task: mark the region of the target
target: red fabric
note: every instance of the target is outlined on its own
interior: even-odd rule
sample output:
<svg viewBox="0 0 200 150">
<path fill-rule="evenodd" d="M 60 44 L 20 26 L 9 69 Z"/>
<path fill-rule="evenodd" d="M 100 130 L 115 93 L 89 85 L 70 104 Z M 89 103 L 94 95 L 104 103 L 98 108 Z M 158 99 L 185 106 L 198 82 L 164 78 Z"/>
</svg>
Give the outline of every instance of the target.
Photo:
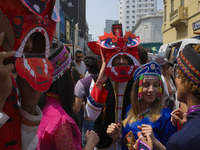
<svg viewBox="0 0 200 150">
<path fill-rule="evenodd" d="M 6 149 L 7 150 L 21 150 L 21 127 L 20 116 L 19 111 L 17 105 L 17 100 L 16 83 L 12 77 L 13 85 L 13 89 L 7 100 L 4 105 L 3 110 L 3 112 L 7 114 L 10 118 L 9 119 L 0 129 L 0 149 L 2 150 Z"/>
<path fill-rule="evenodd" d="M 181 126 L 179 122 L 177 120 L 178 131 L 181 130 L 182 127 Z"/>
<path fill-rule="evenodd" d="M 102 91 L 101 89 L 100 91 L 96 85 L 95 83 L 94 86 L 91 92 L 91 95 L 94 100 L 98 103 L 102 104 L 105 103 L 108 93 L 108 91 L 104 88 L 106 87 L 102 87 Z"/>
</svg>

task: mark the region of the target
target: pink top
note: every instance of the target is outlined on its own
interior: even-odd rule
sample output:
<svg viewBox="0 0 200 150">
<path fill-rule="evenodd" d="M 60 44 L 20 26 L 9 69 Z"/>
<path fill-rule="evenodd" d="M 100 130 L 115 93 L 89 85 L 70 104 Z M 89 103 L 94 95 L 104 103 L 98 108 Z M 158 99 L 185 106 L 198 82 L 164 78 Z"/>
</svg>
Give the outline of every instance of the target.
<svg viewBox="0 0 200 150">
<path fill-rule="evenodd" d="M 43 112 L 43 116 L 37 132 L 38 138 L 38 146 L 37 150 L 62 150 L 66 149 L 73 150 L 82 150 L 81 139 L 81 133 L 78 127 L 75 122 L 65 111 L 61 106 L 61 102 L 57 99 L 53 97 L 46 96 L 46 103 L 44 108 L 42 112 Z"/>
</svg>

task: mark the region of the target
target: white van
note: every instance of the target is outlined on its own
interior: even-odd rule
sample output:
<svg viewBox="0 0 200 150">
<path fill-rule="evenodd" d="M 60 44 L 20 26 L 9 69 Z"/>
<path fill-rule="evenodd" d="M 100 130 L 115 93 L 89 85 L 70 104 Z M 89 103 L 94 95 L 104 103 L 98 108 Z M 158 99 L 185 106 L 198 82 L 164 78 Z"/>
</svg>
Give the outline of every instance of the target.
<svg viewBox="0 0 200 150">
<path fill-rule="evenodd" d="M 186 46 L 184 45 L 191 44 L 200 44 L 200 40 L 195 38 L 188 38 L 190 39 L 185 39 L 170 43 L 162 45 L 161 46 L 158 52 L 158 55 L 163 56 L 169 59 L 169 61 L 171 61 L 173 63 L 177 62 L 176 61 L 177 56 L 178 58 L 180 51 Z"/>
<path fill-rule="evenodd" d="M 160 57 L 158 54 L 152 53 L 148 53 L 148 62 L 152 61 L 153 59 L 155 62 L 155 58 Z"/>
</svg>

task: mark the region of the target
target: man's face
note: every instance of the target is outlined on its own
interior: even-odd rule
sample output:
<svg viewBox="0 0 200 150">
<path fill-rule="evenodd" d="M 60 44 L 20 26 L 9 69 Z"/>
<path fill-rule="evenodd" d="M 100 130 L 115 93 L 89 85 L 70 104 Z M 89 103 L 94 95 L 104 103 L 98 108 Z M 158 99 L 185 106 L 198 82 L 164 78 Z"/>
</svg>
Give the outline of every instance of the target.
<svg viewBox="0 0 200 150">
<path fill-rule="evenodd" d="M 28 38 L 28 39 L 25 45 L 24 49 L 24 53 L 31 53 L 33 45 L 33 39 L 32 38 Z"/>
<path fill-rule="evenodd" d="M 120 55 L 116 57 L 115 57 L 112 64 L 114 66 L 124 66 L 133 64 L 132 60 L 127 56 L 125 55 Z"/>
<path fill-rule="evenodd" d="M 77 53 L 76 60 L 76 62 L 81 62 L 83 57 L 83 53 Z"/>
</svg>

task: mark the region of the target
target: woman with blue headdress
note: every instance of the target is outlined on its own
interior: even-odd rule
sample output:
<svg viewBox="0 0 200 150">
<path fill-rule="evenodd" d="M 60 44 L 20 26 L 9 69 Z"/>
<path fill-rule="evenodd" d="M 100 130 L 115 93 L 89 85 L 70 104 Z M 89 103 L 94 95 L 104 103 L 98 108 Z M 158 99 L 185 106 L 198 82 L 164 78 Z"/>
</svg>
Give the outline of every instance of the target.
<svg viewBox="0 0 200 150">
<path fill-rule="evenodd" d="M 135 71 L 134 76 L 134 84 L 132 88 L 131 95 L 131 103 L 127 109 L 126 119 L 122 123 L 123 126 L 121 139 L 122 145 L 122 149 L 134 149 L 135 141 L 143 136 L 148 136 L 144 133 L 152 133 L 148 131 L 151 130 L 154 134 L 150 135 L 152 139 L 154 148 L 157 149 L 164 149 L 169 137 L 177 131 L 177 126 L 173 126 L 171 122 L 171 109 L 167 108 L 162 109 L 162 103 L 163 103 L 162 99 L 163 93 L 161 77 L 160 78 L 161 73 L 161 69 L 160 65 L 155 62 L 150 62 L 141 66 Z M 121 125 L 114 123 L 108 126 L 107 132 L 109 136 L 116 140 L 120 137 L 119 129 Z M 138 138 L 137 132 L 141 132 L 141 136 Z"/>
</svg>

